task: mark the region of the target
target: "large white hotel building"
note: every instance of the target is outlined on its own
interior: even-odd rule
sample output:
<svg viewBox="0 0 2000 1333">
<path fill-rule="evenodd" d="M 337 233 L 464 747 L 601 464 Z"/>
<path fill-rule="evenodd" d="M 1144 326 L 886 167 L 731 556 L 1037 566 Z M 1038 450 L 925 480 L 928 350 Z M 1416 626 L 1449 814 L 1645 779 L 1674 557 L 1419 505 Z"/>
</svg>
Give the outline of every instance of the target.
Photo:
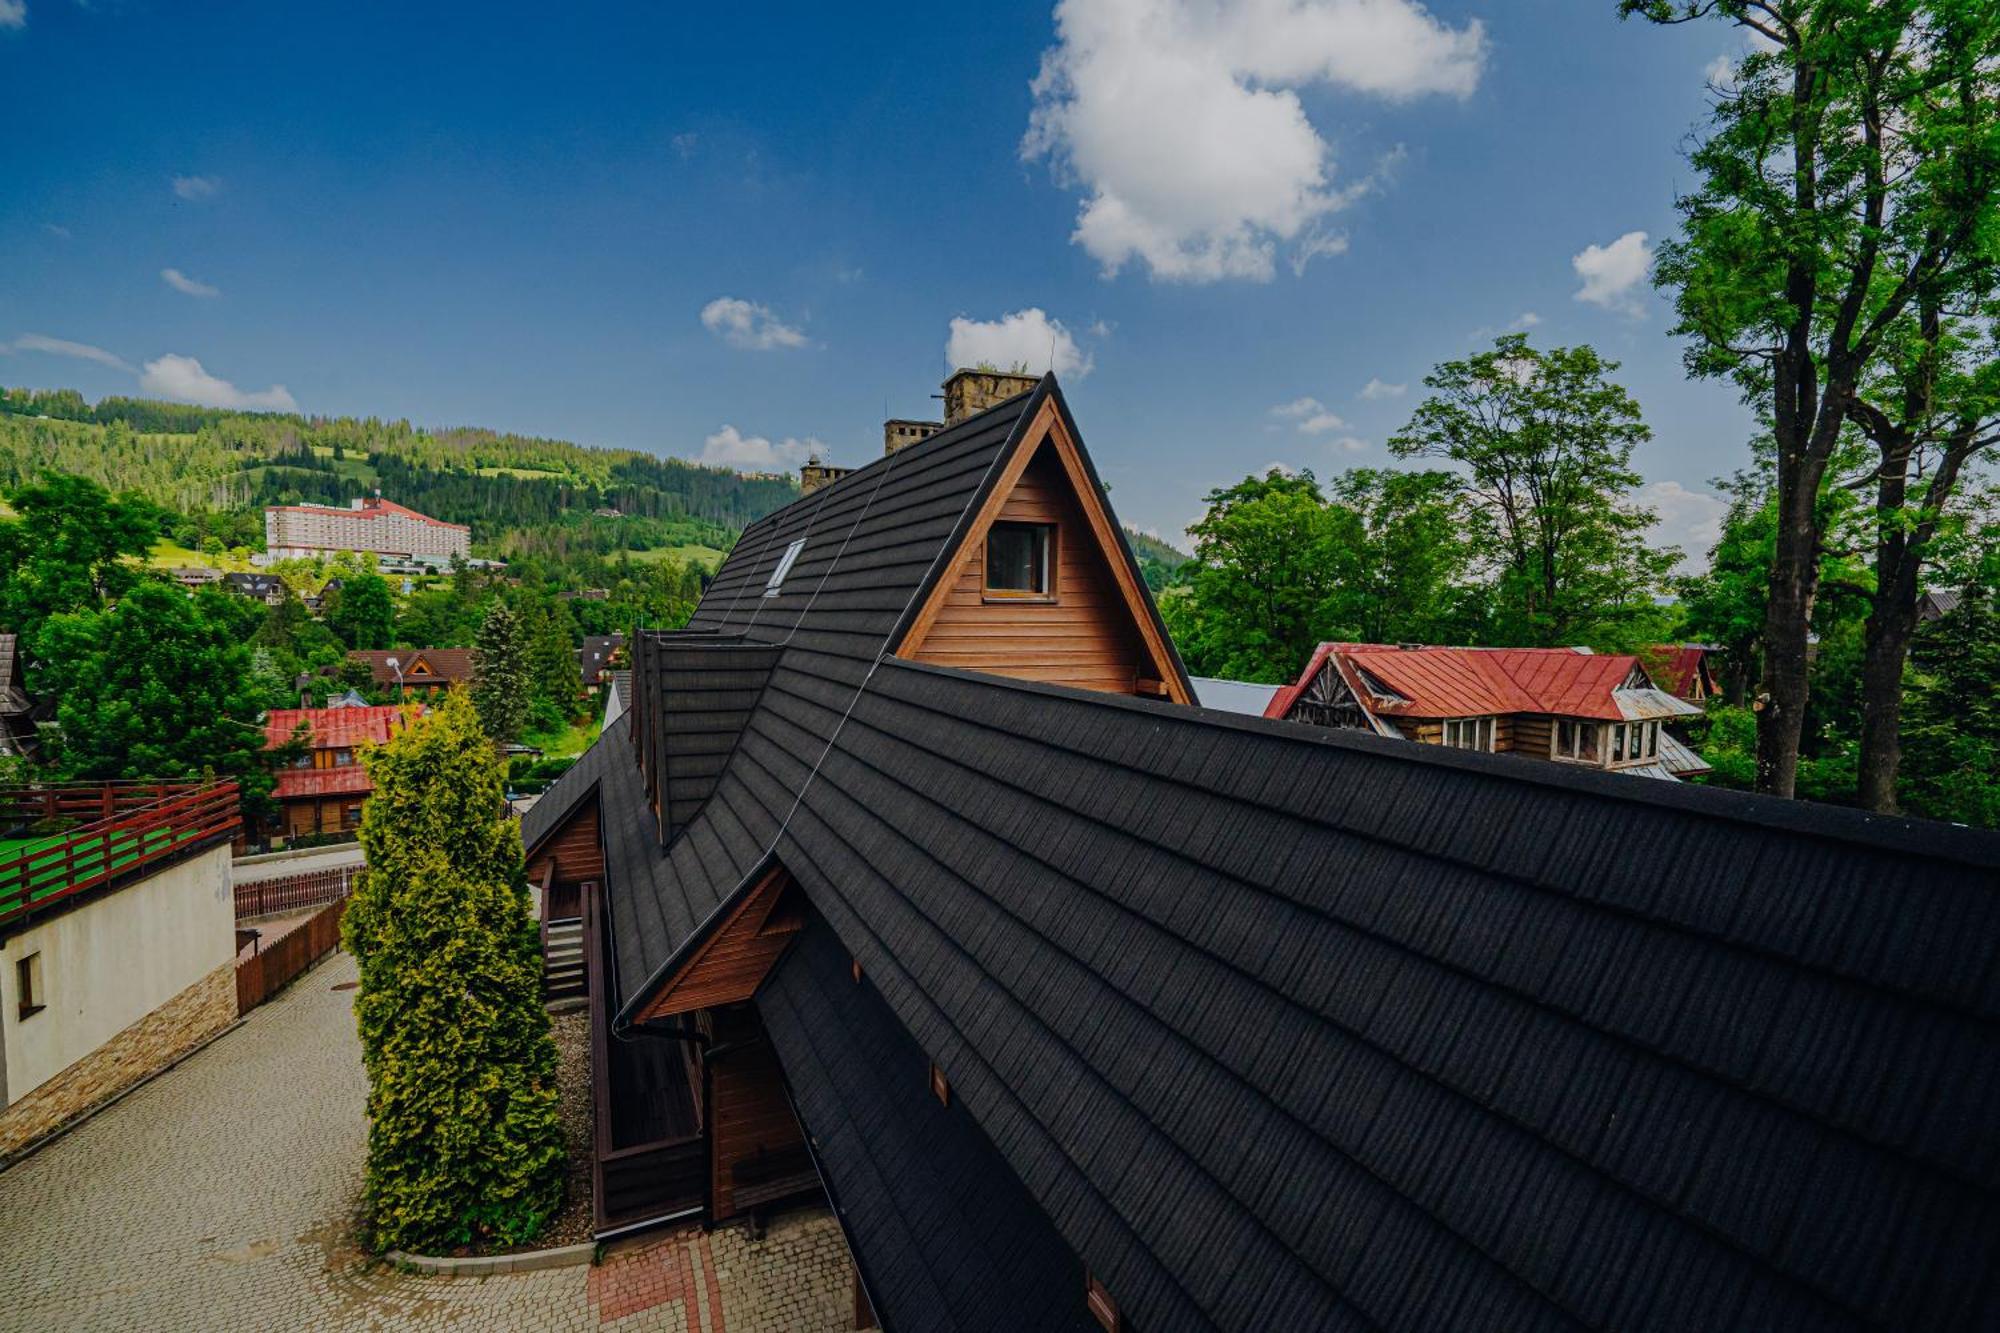
<svg viewBox="0 0 2000 1333">
<path fill-rule="evenodd" d="M 469 530 L 466 526 L 444 522 L 378 497 L 355 499 L 347 509 L 316 505 L 266 506 L 266 551 L 270 559 L 308 558 L 346 551 L 366 552 L 438 564 L 469 555 Z"/>
</svg>

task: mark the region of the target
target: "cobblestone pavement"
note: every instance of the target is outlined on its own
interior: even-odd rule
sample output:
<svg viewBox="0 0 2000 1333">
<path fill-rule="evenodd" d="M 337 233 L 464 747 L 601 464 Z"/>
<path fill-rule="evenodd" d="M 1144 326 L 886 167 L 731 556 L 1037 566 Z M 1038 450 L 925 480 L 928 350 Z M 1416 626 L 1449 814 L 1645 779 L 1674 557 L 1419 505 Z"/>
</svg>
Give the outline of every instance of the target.
<svg viewBox="0 0 2000 1333">
<path fill-rule="evenodd" d="M 247 1023 L 0 1177 L 0 1210 L 9 1232 L 0 1257 L 0 1329 L 172 1333 L 215 1330 L 615 1330 L 619 1333 L 756 1333 L 848 1327 L 851 1267 L 838 1228 L 824 1209 L 778 1217 L 760 1242 L 738 1227 L 664 1234 L 615 1248 L 601 1265 L 478 1278 L 409 1275 L 368 1260 L 349 1240 L 365 1151 L 364 1082 L 352 1017 L 352 991 L 330 989 L 355 979 L 353 959 L 339 952 L 253 1014 Z"/>
</svg>

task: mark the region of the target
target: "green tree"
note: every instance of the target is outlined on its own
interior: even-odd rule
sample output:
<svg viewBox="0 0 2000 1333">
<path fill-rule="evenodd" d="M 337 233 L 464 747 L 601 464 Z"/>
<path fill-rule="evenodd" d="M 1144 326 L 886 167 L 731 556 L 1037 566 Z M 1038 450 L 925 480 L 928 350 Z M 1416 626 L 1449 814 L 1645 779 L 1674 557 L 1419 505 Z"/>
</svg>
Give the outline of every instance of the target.
<svg viewBox="0 0 2000 1333">
<path fill-rule="evenodd" d="M 531 688 L 526 652 L 518 616 L 503 598 L 490 601 L 477 638 L 478 666 L 471 696 L 482 728 L 497 746 L 517 740 L 526 722 Z"/>
<path fill-rule="evenodd" d="M 273 755 L 265 751 L 261 717 L 265 704 L 255 675 L 251 650 L 230 605 L 243 600 L 209 587 L 193 598 L 159 580 L 144 580 L 108 610 L 75 612 L 50 618 L 39 637 L 41 666 L 48 678 L 63 682 L 56 713 L 55 764 L 68 779 L 192 779 L 211 773 L 235 778 L 242 786 L 246 810 L 255 815 L 267 812 Z"/>
<path fill-rule="evenodd" d="M 1897 807 L 1897 775 L 1901 760 L 1900 725 L 1908 653 L 1917 628 L 1923 573 L 1973 506 L 1961 483 L 1971 465 L 2000 438 L 2000 302 L 1989 298 L 1961 313 L 1942 309 L 1928 292 L 1895 324 L 1848 414 L 1876 450 L 1864 475 L 1848 485 L 1873 492 L 1872 537 L 1874 572 L 1860 683 L 1859 800 L 1870 809 L 1892 813 Z"/>
<path fill-rule="evenodd" d="M 1342 583 L 1343 563 L 1360 544 L 1360 521 L 1351 511 L 1329 504 L 1310 470 L 1293 475 L 1274 469 L 1207 494 L 1205 516 L 1187 530 L 1196 542 L 1191 574 L 1183 568 L 1186 592 L 1162 599 L 1162 611 L 1184 659 L 1197 674 L 1278 683 L 1295 677 L 1322 638 L 1344 637 L 1352 628 L 1336 622 L 1334 598 Z"/>
<path fill-rule="evenodd" d="M 1719 87 L 1710 127 L 1691 153 L 1697 187 L 1679 201 L 1681 233 L 1659 249 L 1654 281 L 1673 290 L 1690 371 L 1732 380 L 1769 415 L 1775 439 L 1776 523 L 1758 719 L 1758 787 L 1793 795 L 1810 686 L 1808 644 L 1824 537 L 1819 521 L 1821 486 L 1894 328 L 1913 311 L 1950 309 L 1990 271 L 2000 230 L 1994 215 L 2000 175 L 2000 7 L 1982 0 L 1619 0 L 1620 13 L 1664 24 L 1716 19 L 1763 39 Z"/>
<path fill-rule="evenodd" d="M 1484 595 L 1472 582 L 1479 555 L 1468 538 L 1459 480 L 1447 472 L 1355 469 L 1333 480 L 1332 499 L 1358 516 L 1361 545 L 1356 557 L 1339 562 L 1345 577 L 1336 598 L 1336 620 L 1354 626 L 1358 639 L 1370 642 L 1468 643 L 1481 641 Z"/>
<path fill-rule="evenodd" d="M 79 476 L 51 472 L 36 483 L 15 488 L 7 497 L 18 518 L 0 521 L 0 626 L 23 635 L 30 643 L 50 616 L 93 610 L 131 588 L 142 574 L 127 558 L 145 555 L 160 529 L 160 512 L 139 496 L 112 497 L 100 484 Z"/>
<path fill-rule="evenodd" d="M 1654 632 L 1659 616 L 1653 599 L 1680 553 L 1651 547 L 1646 534 L 1656 516 L 1630 499 L 1642 479 L 1630 464 L 1633 448 L 1651 436 L 1634 399 L 1608 376 L 1618 368 L 1587 346 L 1539 351 L 1518 333 L 1499 337 L 1491 350 L 1438 366 L 1424 381 L 1432 392 L 1388 445 L 1397 456 L 1448 459 L 1464 468 L 1476 539 L 1489 546 L 1500 569 L 1494 593 L 1494 637 L 1514 646 L 1636 646 Z"/>
<path fill-rule="evenodd" d="M 579 642 L 568 604 L 537 595 L 525 605 L 520 615 L 527 637 L 529 670 L 532 683 L 533 711 L 540 713 L 538 730 L 565 724 L 577 710 L 581 688 L 580 670 L 576 654 Z"/>
<path fill-rule="evenodd" d="M 465 693 L 455 689 L 428 718 L 412 717 L 405 732 L 362 754 L 374 788 L 359 831 L 367 862 L 342 923 L 343 943 L 359 962 L 360 986 L 355 1008 L 368 1078 L 369 1145 L 364 1191 L 371 1246 L 433 1252 L 487 1238 L 513 1244 L 535 1238 L 562 1204 L 564 1169 L 555 1052 L 542 1002 L 540 960 L 517 830 L 502 814 L 502 769 Z"/>
<path fill-rule="evenodd" d="M 326 624 L 351 650 L 385 650 L 395 646 L 395 608 L 393 595 L 387 581 L 372 572 L 347 577 L 332 597 L 332 605 L 326 612 Z"/>
</svg>

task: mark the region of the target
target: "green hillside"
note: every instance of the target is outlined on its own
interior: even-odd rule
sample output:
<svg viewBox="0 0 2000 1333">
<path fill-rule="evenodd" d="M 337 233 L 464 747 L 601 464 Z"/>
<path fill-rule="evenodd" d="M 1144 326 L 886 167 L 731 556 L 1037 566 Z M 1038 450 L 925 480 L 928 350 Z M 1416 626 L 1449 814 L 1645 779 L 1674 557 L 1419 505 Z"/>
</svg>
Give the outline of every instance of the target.
<svg viewBox="0 0 2000 1333">
<path fill-rule="evenodd" d="M 260 546 L 262 505 L 305 502 L 341 505 L 375 490 L 434 517 L 472 527 L 475 554 L 558 557 L 626 552 L 701 552 L 726 550 L 745 524 L 797 497 L 790 478 L 754 477 L 629 449 L 608 449 L 474 428 L 427 429 L 402 421 L 240 412 L 113 397 L 91 404 L 74 391 L 0 390 L 0 489 L 11 488 L 47 469 L 84 475 L 115 491 L 135 491 L 185 518 L 174 537 L 194 548 L 211 538 L 227 546 Z"/>
</svg>

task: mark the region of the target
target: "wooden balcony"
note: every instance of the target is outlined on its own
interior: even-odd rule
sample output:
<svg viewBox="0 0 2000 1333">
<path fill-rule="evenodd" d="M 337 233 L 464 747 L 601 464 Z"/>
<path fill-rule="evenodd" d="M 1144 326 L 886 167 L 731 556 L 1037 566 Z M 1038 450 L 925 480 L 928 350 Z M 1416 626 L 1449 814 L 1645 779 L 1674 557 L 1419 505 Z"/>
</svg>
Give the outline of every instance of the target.
<svg viewBox="0 0 2000 1333">
<path fill-rule="evenodd" d="M 14 926 L 90 891 L 129 881 L 235 835 L 240 823 L 238 787 L 231 781 L 200 783 L 115 782 L 42 785 L 0 789 L 0 927 Z"/>
</svg>

